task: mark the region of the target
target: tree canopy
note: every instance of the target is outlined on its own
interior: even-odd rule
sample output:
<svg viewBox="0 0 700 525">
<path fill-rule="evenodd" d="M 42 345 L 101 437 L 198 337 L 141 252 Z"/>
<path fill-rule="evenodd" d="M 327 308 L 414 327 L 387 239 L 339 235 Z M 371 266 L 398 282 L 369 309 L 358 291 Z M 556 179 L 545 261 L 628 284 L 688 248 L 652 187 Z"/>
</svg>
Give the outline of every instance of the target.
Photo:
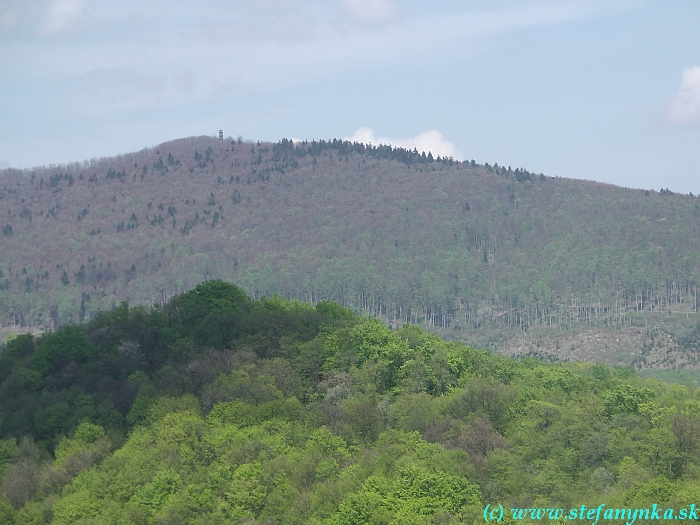
<svg viewBox="0 0 700 525">
<path fill-rule="evenodd" d="M 484 504 L 498 502 L 507 507 L 571 507 L 586 502 L 604 502 L 610 508 L 656 504 L 678 507 L 696 502 L 700 491 L 700 392 L 695 388 L 641 379 L 629 369 L 579 363 L 547 363 L 531 358 L 512 359 L 441 339 L 413 325 L 390 331 L 384 324 L 327 301 L 313 305 L 276 297 L 252 299 L 234 285 L 211 280 L 157 308 L 131 307 L 126 302 L 84 324 L 70 325 L 40 336 L 20 336 L 0 347 L 0 522 L 14 525 L 30 523 L 143 524 L 456 524 L 480 522 Z"/>
</svg>

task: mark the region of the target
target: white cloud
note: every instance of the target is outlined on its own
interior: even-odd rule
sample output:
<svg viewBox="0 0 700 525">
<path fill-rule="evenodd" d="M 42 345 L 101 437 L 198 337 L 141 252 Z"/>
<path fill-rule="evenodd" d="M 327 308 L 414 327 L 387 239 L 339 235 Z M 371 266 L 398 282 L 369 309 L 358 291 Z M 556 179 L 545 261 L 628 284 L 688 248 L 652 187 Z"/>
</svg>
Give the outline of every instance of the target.
<svg viewBox="0 0 700 525">
<path fill-rule="evenodd" d="M 670 102 L 666 115 L 667 122 L 674 124 L 695 124 L 700 123 L 700 66 L 687 67 L 683 72 L 679 90 Z"/>
<path fill-rule="evenodd" d="M 431 153 L 435 156 L 450 157 L 458 160 L 462 159 L 462 155 L 457 149 L 454 143 L 445 139 L 439 131 L 435 130 L 423 131 L 414 137 L 401 139 L 393 139 L 385 137 L 376 137 L 375 133 L 372 129 L 365 127 L 361 127 L 350 137 L 346 137 L 343 139 L 353 142 L 358 142 L 366 144 L 381 145 L 379 144 L 401 147 L 411 150 L 416 149 L 420 152 Z"/>
<path fill-rule="evenodd" d="M 61 33 L 70 32 L 80 29 L 86 23 L 86 18 L 84 11 L 86 4 L 86 0 L 51 0 L 51 1 L 44 15 L 43 21 L 40 27 L 40 33 L 46 36 L 54 36 Z"/>
<path fill-rule="evenodd" d="M 398 12 L 397 4 L 389 0 L 340 0 L 340 5 L 342 13 L 353 22 L 364 25 L 377 25 L 385 23 L 395 18 Z"/>
</svg>

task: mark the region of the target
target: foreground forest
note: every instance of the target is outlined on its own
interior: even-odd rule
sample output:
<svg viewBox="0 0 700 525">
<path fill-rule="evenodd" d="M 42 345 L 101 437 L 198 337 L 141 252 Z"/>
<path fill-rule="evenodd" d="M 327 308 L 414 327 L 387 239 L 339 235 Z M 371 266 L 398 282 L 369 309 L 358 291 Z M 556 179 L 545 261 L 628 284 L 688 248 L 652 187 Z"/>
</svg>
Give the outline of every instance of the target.
<svg viewBox="0 0 700 525">
<path fill-rule="evenodd" d="M 697 366 L 697 286 L 700 279 L 700 198 L 664 190 L 633 190 L 593 182 L 556 178 L 495 165 L 459 162 L 386 146 L 374 147 L 340 141 L 259 143 L 199 137 L 169 142 L 134 154 L 25 171 L 3 170 L 0 180 L 0 325 L 37 331 L 85 321 L 127 299 L 133 304 L 159 304 L 207 279 L 219 278 L 236 282 L 253 297 L 276 294 L 313 303 L 330 298 L 357 312 L 377 316 L 393 326 L 410 323 L 479 345 L 538 355 L 544 346 L 560 358 L 581 358 L 662 367 Z M 590 329 L 602 336 L 580 339 Z"/>
<path fill-rule="evenodd" d="M 644 506 L 652 503 L 679 508 L 700 501 L 700 390 L 641 379 L 627 368 L 580 363 L 547 364 L 531 358 L 513 359 L 443 340 L 412 325 L 393 330 L 377 319 L 360 316 L 334 302 L 303 303 L 274 297 L 251 299 L 241 289 L 221 281 L 208 281 L 154 309 L 124 304 L 83 324 L 67 325 L 39 337 L 20 335 L 0 348 L 0 523 L 7 524 L 305 524 L 451 524 L 480 522 L 484 504 L 501 504 L 505 507 Z"/>
</svg>

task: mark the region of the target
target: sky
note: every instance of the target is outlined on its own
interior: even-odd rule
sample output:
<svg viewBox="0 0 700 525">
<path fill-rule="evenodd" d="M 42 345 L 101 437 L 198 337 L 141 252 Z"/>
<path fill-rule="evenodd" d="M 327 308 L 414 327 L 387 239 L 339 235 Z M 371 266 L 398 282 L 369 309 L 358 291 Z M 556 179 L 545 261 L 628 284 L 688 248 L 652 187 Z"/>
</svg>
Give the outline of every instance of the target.
<svg viewBox="0 0 700 525">
<path fill-rule="evenodd" d="M 196 1 L 0 0 L 0 167 L 32 168 L 136 151 L 178 138 L 219 133 L 254 141 L 303 140 L 338 138 L 415 148 L 458 159 L 522 168 L 545 175 L 594 180 L 629 187 L 700 194 L 700 3 L 696 0 L 657 1 L 537 0 L 202 0 Z"/>
</svg>

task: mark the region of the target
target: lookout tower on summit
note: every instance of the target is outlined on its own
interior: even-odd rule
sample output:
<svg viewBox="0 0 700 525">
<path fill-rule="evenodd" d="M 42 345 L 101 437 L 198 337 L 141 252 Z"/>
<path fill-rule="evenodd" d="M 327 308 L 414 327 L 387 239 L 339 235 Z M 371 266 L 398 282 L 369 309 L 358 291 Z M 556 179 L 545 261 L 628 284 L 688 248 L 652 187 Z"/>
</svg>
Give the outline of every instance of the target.
<svg viewBox="0 0 700 525">
<path fill-rule="evenodd" d="M 223 134 L 223 130 L 219 130 L 219 136 L 220 140 L 223 140 L 224 136 Z"/>
</svg>

